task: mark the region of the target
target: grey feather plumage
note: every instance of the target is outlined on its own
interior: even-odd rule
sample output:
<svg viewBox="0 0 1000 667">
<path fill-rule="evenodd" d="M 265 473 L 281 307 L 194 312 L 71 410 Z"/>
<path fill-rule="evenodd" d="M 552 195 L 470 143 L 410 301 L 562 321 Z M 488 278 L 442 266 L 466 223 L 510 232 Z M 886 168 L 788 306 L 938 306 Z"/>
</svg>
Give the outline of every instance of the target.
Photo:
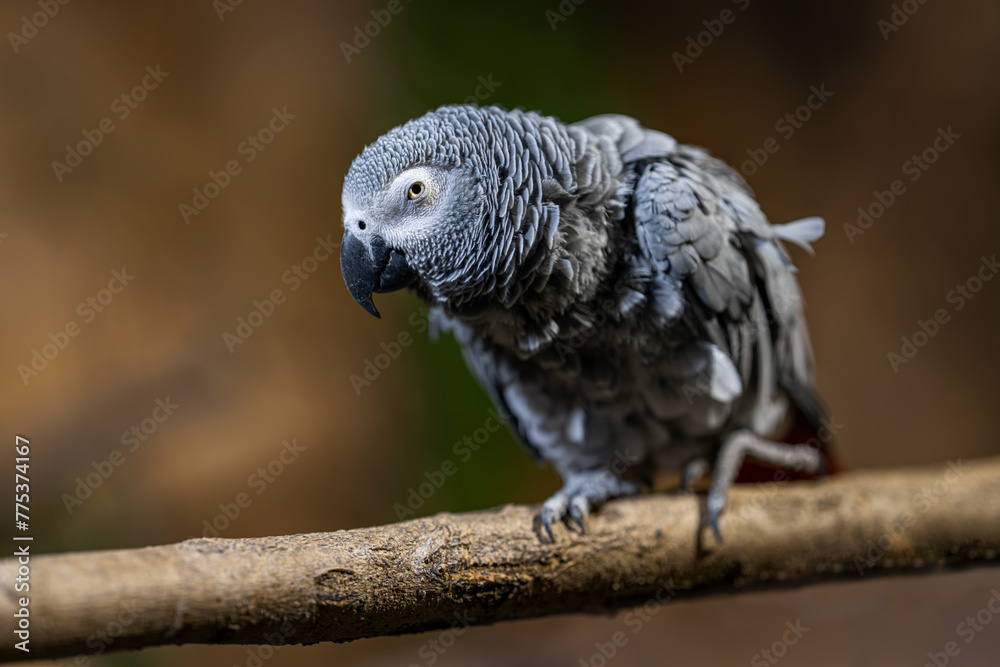
<svg viewBox="0 0 1000 667">
<path fill-rule="evenodd" d="M 783 240 L 807 247 L 823 234 L 822 219 L 812 218 L 779 227 L 768 222 L 741 176 L 700 148 L 684 145 L 623 115 L 602 115 L 569 125 L 535 113 L 465 105 L 444 107 L 396 128 L 365 149 L 353 163 L 344 186 L 345 233 L 372 257 L 376 237 L 404 257 L 413 272 L 412 288 L 430 304 L 435 324 L 456 336 L 471 371 L 505 413 L 531 453 L 556 467 L 568 486 L 546 505 L 548 521 L 567 513 L 581 523 L 590 506 L 612 496 L 632 493 L 657 468 L 680 468 L 699 459 L 712 460 L 727 437 L 740 430 L 771 437 L 793 404 L 815 421 L 821 417 L 814 389 L 813 364 L 799 288 Z M 410 201 L 393 191 L 416 177 L 427 193 Z M 623 454 L 629 465 L 608 474 Z"/>
</svg>

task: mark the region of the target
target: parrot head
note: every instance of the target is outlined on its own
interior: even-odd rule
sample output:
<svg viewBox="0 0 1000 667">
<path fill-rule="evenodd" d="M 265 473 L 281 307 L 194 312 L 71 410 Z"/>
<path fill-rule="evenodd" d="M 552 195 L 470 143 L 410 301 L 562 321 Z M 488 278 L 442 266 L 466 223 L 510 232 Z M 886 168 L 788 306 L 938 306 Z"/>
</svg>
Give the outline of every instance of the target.
<svg viewBox="0 0 1000 667">
<path fill-rule="evenodd" d="M 344 236 L 341 248 L 341 270 L 352 297 L 368 312 L 379 318 L 371 294 L 413 287 L 429 301 L 457 304 L 483 292 L 495 270 L 491 230 L 488 219 L 495 208 L 498 169 L 484 161 L 468 130 L 480 108 L 448 107 L 430 113 L 391 130 L 369 146 L 355 159 L 346 177 L 342 196 Z"/>
</svg>

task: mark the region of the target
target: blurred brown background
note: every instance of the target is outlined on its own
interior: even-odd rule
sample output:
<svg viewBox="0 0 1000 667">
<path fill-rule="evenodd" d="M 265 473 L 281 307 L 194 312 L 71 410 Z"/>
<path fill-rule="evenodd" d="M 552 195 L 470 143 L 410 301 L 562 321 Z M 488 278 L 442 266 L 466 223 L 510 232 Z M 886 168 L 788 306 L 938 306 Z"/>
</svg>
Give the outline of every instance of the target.
<svg viewBox="0 0 1000 667">
<path fill-rule="evenodd" d="M 391 127 L 436 106 L 468 99 L 540 110 L 573 121 L 600 112 L 623 112 L 741 166 L 773 136 L 780 148 L 747 177 L 774 222 L 822 214 L 829 226 L 814 258 L 796 252 L 818 362 L 820 387 L 838 424 L 841 455 L 854 467 L 887 467 L 999 454 L 997 397 L 999 280 L 986 282 L 959 310 L 952 291 L 1000 250 L 996 197 L 1000 166 L 1000 4 L 986 0 L 899 4 L 893 31 L 891 2 L 569 2 L 511 3 L 411 2 L 348 60 L 343 50 L 388 2 L 70 2 L 35 31 L 25 25 L 41 10 L 38 2 L 15 0 L 0 6 L 7 46 L 0 48 L 0 307 L 4 320 L 0 389 L 5 439 L 21 433 L 32 438 L 32 526 L 37 549 L 52 552 L 167 543 L 210 532 L 235 537 L 331 530 L 392 522 L 410 491 L 453 455 L 451 445 L 485 424 L 489 403 L 469 377 L 450 338 L 433 345 L 410 319 L 420 304 L 407 295 L 382 296 L 380 322 L 356 307 L 343 285 L 337 257 L 304 264 L 322 238 L 339 242 L 341 180 L 356 152 Z M 802 591 L 669 604 L 613 658 L 614 664 L 746 664 L 781 636 L 788 620 L 812 628 L 781 660 L 785 665 L 919 665 L 955 636 L 957 623 L 984 607 L 1000 577 L 982 570 L 962 575 L 817 587 Z M 618 618 L 567 617 L 473 629 L 443 655 L 427 653 L 428 635 L 279 649 L 267 665 L 589 664 L 597 643 L 624 627 Z M 559 486 L 555 474 L 534 466 L 506 432 L 500 432 L 460 468 L 415 514 L 541 501 Z M 247 648 L 193 646 L 93 658 L 96 665 L 248 664 Z M 886 358 L 941 308 L 950 318 L 897 373 Z M 417 339 L 359 393 L 350 382 L 402 331 Z M 224 338 L 277 288 L 287 298 L 231 353 Z M 983 664 L 1000 652 L 1000 619 L 965 645 L 954 664 Z M 907 188 L 867 230 L 851 239 L 844 229 L 898 178 Z M 905 164 L 948 128 L 960 136 L 913 182 Z M 808 100 L 811 85 L 834 94 L 790 135 L 782 119 Z M 211 182 L 211 171 L 224 187 L 188 222 L 180 210 Z M 89 142 L 84 130 L 101 141 L 67 173 L 67 147 Z M 690 48 L 688 38 L 708 45 L 679 71 L 673 54 Z M 244 144 L 271 123 L 276 108 L 285 117 L 281 131 Z M 135 277 L 117 295 L 104 289 L 121 270 Z M 241 492 L 253 501 L 234 518 L 224 516 Z M 159 424 L 158 400 L 179 405 Z M 218 177 L 232 159 L 240 173 Z M 106 117 L 115 130 L 97 132 Z"/>
</svg>

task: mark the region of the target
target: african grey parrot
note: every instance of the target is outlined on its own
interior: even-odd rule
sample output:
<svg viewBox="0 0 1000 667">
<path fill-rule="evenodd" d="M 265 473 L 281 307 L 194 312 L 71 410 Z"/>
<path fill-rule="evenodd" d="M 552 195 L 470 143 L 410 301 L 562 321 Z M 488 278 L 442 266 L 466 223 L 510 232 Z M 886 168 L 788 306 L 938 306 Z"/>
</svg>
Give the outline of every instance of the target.
<svg viewBox="0 0 1000 667">
<path fill-rule="evenodd" d="M 409 288 L 429 304 L 433 323 L 456 336 L 468 366 L 534 456 L 556 467 L 565 485 L 542 505 L 541 520 L 551 539 L 553 523 L 570 518 L 582 529 L 591 507 L 613 497 L 636 494 L 656 469 L 684 470 L 684 487 L 713 469 L 707 504 L 710 524 L 718 536 L 718 519 L 745 456 L 808 473 L 820 473 L 824 459 L 815 447 L 769 441 L 793 412 L 817 429 L 823 414 L 814 386 L 812 357 L 795 270 L 781 240 L 806 247 L 824 233 L 819 217 L 777 226 L 769 223 L 743 179 L 719 159 L 622 115 L 599 115 L 570 125 L 534 112 L 462 105 L 444 106 L 389 131 L 355 158 L 343 185 L 342 271 L 352 297 L 371 314 L 378 316 L 371 294 Z"/>
</svg>

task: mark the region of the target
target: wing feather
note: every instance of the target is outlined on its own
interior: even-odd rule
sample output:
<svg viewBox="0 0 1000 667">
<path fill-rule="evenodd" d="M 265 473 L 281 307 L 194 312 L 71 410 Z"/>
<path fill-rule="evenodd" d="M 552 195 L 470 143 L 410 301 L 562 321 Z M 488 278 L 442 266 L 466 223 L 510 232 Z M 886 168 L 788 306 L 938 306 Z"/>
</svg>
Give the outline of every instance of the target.
<svg viewBox="0 0 1000 667">
<path fill-rule="evenodd" d="M 632 166 L 640 171 L 634 189 L 633 212 L 640 260 L 651 267 L 649 295 L 664 328 L 686 320 L 713 349 L 712 382 L 713 398 L 732 398 L 747 390 L 756 398 L 747 404 L 746 420 L 762 432 L 773 429 L 784 413 L 788 398 L 810 416 L 818 415 L 811 352 L 803 314 L 803 303 L 794 275 L 795 269 L 780 241 L 785 240 L 811 251 L 810 243 L 823 236 L 823 221 L 819 218 L 808 218 L 782 226 L 771 225 L 738 174 L 700 149 L 683 146 L 668 158 Z M 715 349 L 730 362 L 725 365 L 715 358 Z"/>
</svg>

